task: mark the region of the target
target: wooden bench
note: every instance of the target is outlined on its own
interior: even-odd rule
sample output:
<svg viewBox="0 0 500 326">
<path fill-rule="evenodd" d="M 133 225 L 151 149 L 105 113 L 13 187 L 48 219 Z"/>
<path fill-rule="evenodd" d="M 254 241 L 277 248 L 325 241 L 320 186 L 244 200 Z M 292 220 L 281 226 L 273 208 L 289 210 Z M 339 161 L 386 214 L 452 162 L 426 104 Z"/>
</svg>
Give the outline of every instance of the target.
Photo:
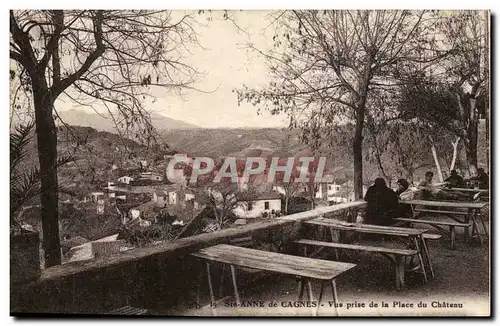
<svg viewBox="0 0 500 326">
<path fill-rule="evenodd" d="M 438 240 L 442 238 L 442 235 L 441 234 L 425 233 L 424 232 L 423 237 L 424 239 L 433 240 Z"/>
<path fill-rule="evenodd" d="M 431 226 L 442 232 L 449 233 L 451 241 L 451 249 L 455 249 L 455 227 L 464 227 L 466 233 L 470 225 L 466 223 L 451 222 L 445 221 L 437 221 L 420 219 L 400 218 L 396 218 L 395 221 L 406 223 L 415 223 L 426 224 Z M 445 230 L 442 226 L 448 226 L 449 231 Z"/>
<path fill-rule="evenodd" d="M 414 211 L 417 212 L 424 212 L 433 213 L 444 214 L 463 215 L 467 215 L 470 213 L 463 211 L 453 211 L 437 210 L 427 209 L 415 208 Z"/>
<path fill-rule="evenodd" d="M 301 239 L 294 242 L 300 245 L 309 246 L 316 246 L 340 249 L 352 250 L 368 252 L 373 252 L 382 254 L 390 260 L 395 265 L 396 283 L 396 288 L 401 289 L 404 285 L 405 259 L 407 257 L 412 257 L 418 254 L 418 250 L 412 249 L 400 249 L 380 247 L 361 245 L 357 245 L 340 243 L 328 242 L 305 239 Z"/>
</svg>

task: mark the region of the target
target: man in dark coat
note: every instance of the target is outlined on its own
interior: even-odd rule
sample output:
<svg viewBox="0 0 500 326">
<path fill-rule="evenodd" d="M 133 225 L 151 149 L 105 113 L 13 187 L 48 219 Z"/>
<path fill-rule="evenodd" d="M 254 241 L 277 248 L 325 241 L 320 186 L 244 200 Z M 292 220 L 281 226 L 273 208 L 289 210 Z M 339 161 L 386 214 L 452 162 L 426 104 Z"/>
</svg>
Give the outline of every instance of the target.
<svg viewBox="0 0 500 326">
<path fill-rule="evenodd" d="M 382 178 L 377 178 L 374 183 L 367 191 L 365 198 L 367 202 L 367 207 L 365 220 L 367 224 L 390 225 L 393 218 L 397 217 L 398 209 L 398 197 L 392 189 L 388 188 L 384 179 Z"/>
<path fill-rule="evenodd" d="M 449 187 L 454 188 L 460 188 L 464 186 L 464 181 L 462 177 L 458 174 L 456 170 L 452 170 L 451 173 L 451 174 L 445 181 Z"/>
</svg>

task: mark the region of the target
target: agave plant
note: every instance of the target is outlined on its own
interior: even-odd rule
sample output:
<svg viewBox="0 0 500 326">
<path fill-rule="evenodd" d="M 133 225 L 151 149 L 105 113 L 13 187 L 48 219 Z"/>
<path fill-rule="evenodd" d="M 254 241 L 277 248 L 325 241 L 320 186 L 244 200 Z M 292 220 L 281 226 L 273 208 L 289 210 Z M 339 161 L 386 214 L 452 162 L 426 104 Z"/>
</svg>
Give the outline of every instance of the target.
<svg viewBox="0 0 500 326">
<path fill-rule="evenodd" d="M 42 177 L 37 167 L 27 168 L 22 164 L 28 155 L 27 148 L 33 135 L 34 123 L 31 122 L 25 125 L 18 125 L 13 132 L 10 133 L 10 220 L 11 228 L 14 228 L 14 232 L 21 232 L 22 230 L 19 220 L 23 211 L 23 207 L 30 199 L 41 194 L 41 186 L 40 182 Z M 74 160 L 71 156 L 58 157 L 56 168 L 64 165 Z M 61 186 L 59 190 L 64 190 Z"/>
</svg>

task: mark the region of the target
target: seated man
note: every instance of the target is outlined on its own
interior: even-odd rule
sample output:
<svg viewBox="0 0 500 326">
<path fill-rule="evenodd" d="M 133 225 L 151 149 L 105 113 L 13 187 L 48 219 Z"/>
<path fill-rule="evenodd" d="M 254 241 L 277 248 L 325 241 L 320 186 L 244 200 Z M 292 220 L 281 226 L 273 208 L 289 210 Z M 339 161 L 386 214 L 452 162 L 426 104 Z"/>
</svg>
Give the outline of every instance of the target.
<svg viewBox="0 0 500 326">
<path fill-rule="evenodd" d="M 458 174 L 456 170 L 452 170 L 451 173 L 451 175 L 444 181 L 446 182 L 448 187 L 455 188 L 465 187 L 464 186 L 464 179 Z"/>
<path fill-rule="evenodd" d="M 398 214 L 398 197 L 394 191 L 386 186 L 386 181 L 382 178 L 377 178 L 374 183 L 367 191 L 365 197 L 367 204 L 366 215 L 365 220 L 367 224 L 390 225 L 392 220 Z"/>
<path fill-rule="evenodd" d="M 405 179 L 399 179 L 397 182 L 398 188 L 396 191 L 396 195 L 399 197 L 397 198 L 402 200 L 406 199 L 411 199 L 412 195 L 412 191 L 409 188 L 409 184 L 407 180 Z M 399 204 L 399 213 L 400 217 L 411 217 L 412 213 L 411 206 L 407 204 Z"/>
<path fill-rule="evenodd" d="M 417 189 L 421 191 L 421 199 L 426 200 L 437 200 L 441 199 L 446 200 L 455 200 L 460 198 L 463 194 L 458 192 L 454 193 L 443 191 L 437 187 L 432 183 L 433 176 L 433 172 L 429 171 L 425 173 L 425 179 L 418 185 Z"/>
<path fill-rule="evenodd" d="M 434 198 L 438 194 L 440 190 L 435 186 L 434 186 L 432 182 L 433 176 L 433 172 L 429 171 L 425 173 L 425 180 L 421 181 L 417 188 L 421 191 L 422 197 L 422 199 L 426 200 L 430 200 Z"/>
<path fill-rule="evenodd" d="M 488 189 L 489 187 L 489 177 L 487 173 L 486 174 L 483 168 L 479 168 L 477 171 L 477 175 L 472 177 L 471 176 L 471 180 L 474 180 L 481 190 L 482 189 Z"/>
</svg>

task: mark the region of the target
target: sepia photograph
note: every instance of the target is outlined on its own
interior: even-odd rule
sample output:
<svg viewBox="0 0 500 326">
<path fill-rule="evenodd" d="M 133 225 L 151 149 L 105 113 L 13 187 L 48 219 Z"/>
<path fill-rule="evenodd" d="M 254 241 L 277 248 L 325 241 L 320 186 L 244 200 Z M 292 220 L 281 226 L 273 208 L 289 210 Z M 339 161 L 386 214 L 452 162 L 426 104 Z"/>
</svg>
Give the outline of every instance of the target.
<svg viewBox="0 0 500 326">
<path fill-rule="evenodd" d="M 278 9 L 120 9 L 34 9 L 15 9 L 12 2 L 9 11 L 9 103 L 10 165 L 9 312 L 11 317 L 203 317 L 490 317 L 492 313 L 490 180 L 491 172 L 491 57 L 492 11 L 488 9 Z"/>
</svg>

